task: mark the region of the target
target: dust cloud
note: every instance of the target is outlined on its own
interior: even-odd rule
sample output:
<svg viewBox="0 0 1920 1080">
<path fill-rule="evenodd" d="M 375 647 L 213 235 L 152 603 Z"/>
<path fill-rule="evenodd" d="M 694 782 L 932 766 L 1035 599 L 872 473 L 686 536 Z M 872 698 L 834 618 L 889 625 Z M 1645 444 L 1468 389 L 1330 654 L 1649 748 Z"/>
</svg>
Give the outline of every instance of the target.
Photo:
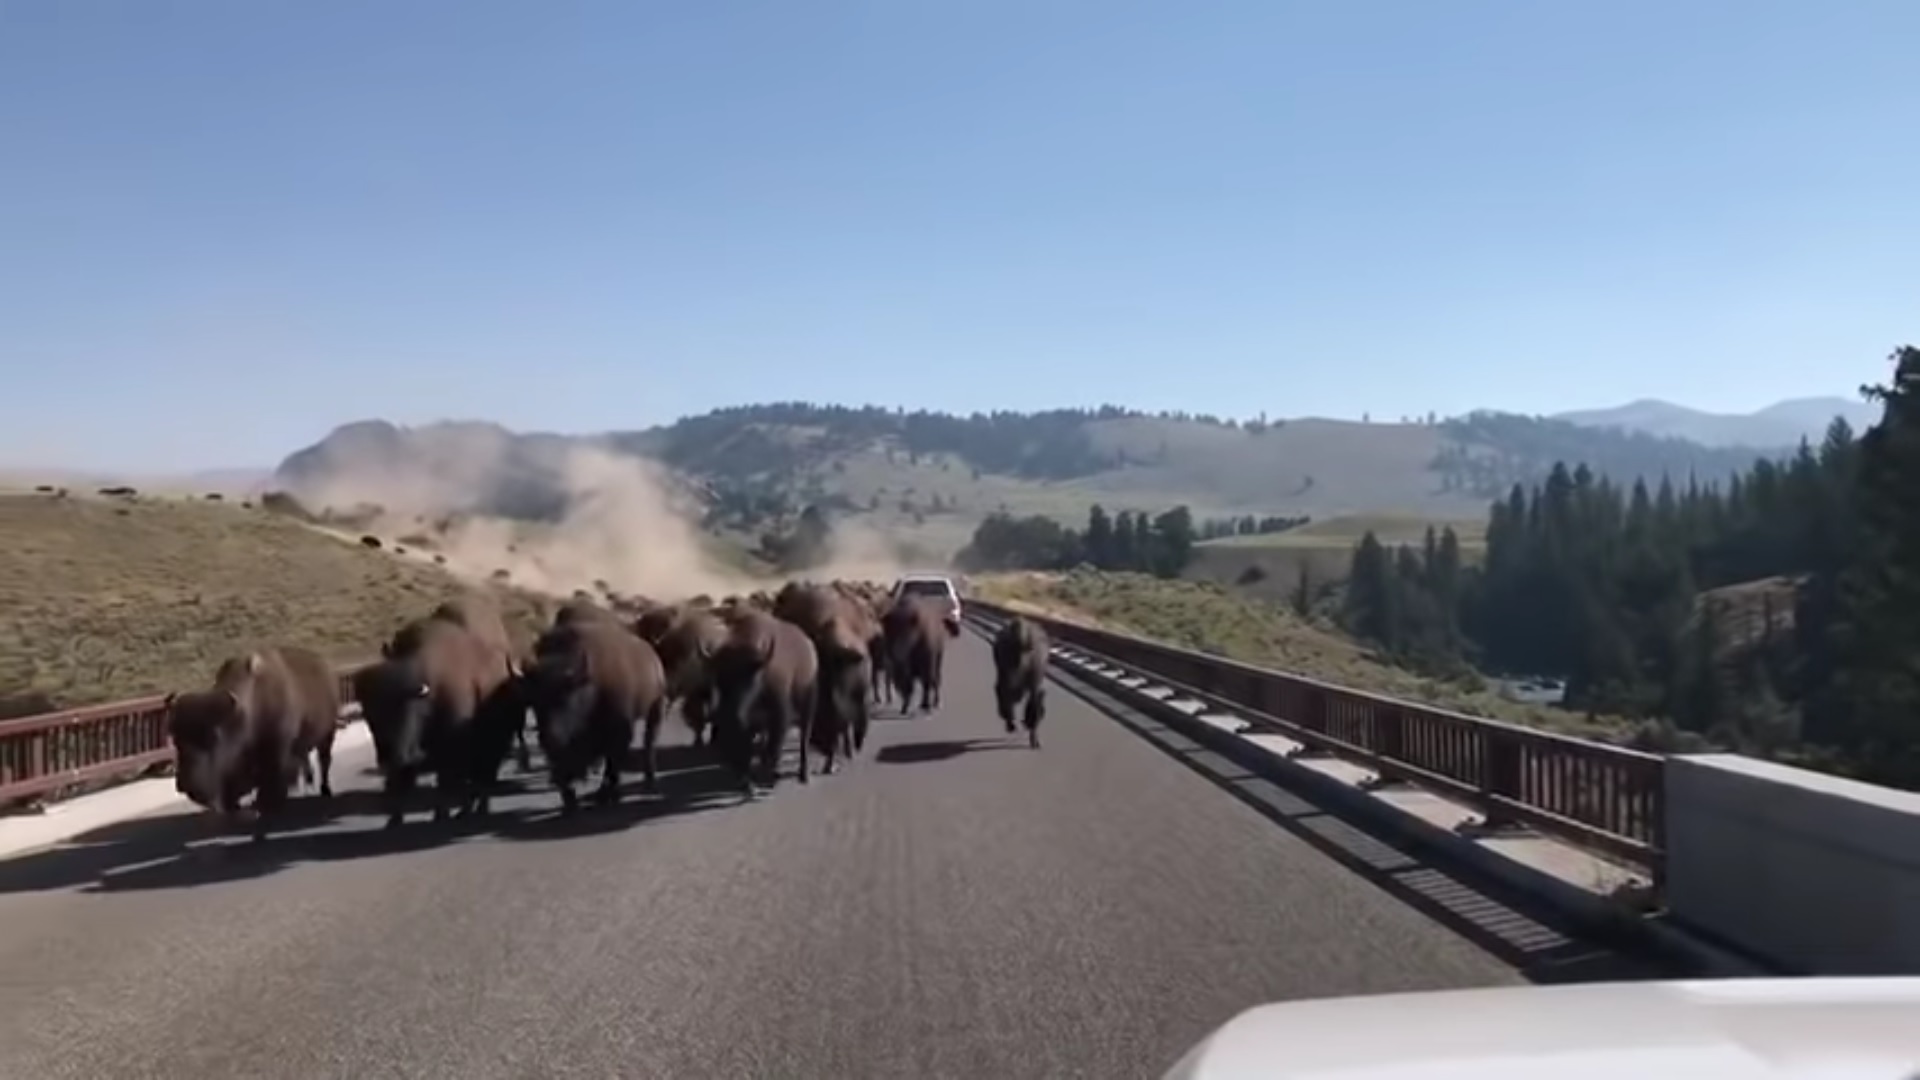
<svg viewBox="0 0 1920 1080">
<path fill-rule="evenodd" d="M 382 438 L 357 446 L 351 440 L 327 448 L 324 459 L 280 480 L 278 485 L 310 509 L 350 515 L 352 523 L 334 529 L 353 540 L 362 532 L 408 549 L 408 557 L 440 556 L 447 570 L 476 582 L 496 580 L 504 570 L 511 585 L 557 597 L 583 592 L 673 600 L 703 593 L 716 596 L 777 587 L 787 576 L 754 571 L 721 556 L 729 542 L 703 532 L 698 523 L 705 506 L 698 490 L 653 463 L 596 445 L 556 437 L 518 436 L 490 425 L 439 425 L 409 432 L 403 449 Z M 793 577 L 891 579 L 902 573 L 902 563 L 885 534 L 852 522 L 836 521 L 829 539 L 829 563 Z"/>
</svg>

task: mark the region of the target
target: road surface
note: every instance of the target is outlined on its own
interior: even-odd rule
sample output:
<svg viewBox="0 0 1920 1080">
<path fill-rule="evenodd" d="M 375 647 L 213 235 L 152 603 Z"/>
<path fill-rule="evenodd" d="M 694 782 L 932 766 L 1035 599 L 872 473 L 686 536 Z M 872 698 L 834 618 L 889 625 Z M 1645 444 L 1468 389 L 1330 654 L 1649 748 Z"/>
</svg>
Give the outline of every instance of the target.
<svg viewBox="0 0 1920 1080">
<path fill-rule="evenodd" d="M 337 764 L 338 812 L 261 852 L 198 837 L 199 820 L 181 814 L 111 827 L 66 849 L 0 863 L 0 1077 L 165 1078 L 886 1077 L 1154 1077 L 1193 1041 L 1243 1007 L 1278 999 L 1640 973 L 1630 962 L 1560 938 L 1488 898 L 1243 776 L 1235 794 L 1057 685 L 1039 753 L 999 733 L 986 644 L 968 633 L 949 652 L 946 704 L 934 717 L 880 720 L 866 758 L 847 772 L 743 806 L 688 749 L 668 750 L 667 795 L 561 825 L 542 786 L 497 803 L 495 823 L 449 834 L 423 822 L 382 834 L 364 750 Z M 1279 806 L 1287 828 L 1252 808 L 1247 799 Z"/>
</svg>

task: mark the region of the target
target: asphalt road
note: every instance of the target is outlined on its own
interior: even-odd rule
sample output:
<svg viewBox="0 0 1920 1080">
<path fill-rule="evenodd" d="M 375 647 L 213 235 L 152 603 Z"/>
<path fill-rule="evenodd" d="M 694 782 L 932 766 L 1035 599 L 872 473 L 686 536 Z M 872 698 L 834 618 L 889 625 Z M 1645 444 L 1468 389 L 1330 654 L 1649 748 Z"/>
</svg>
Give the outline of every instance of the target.
<svg viewBox="0 0 1920 1080">
<path fill-rule="evenodd" d="M 493 825 L 456 832 L 418 823 L 397 834 L 380 833 L 364 751 L 336 765 L 338 813 L 260 851 L 205 838 L 182 850 L 200 822 L 178 815 L 112 827 L 69 848 L 0 863 L 0 1076 L 26 1078 L 427 1077 L 1154 1077 L 1198 1037 L 1239 1010 L 1269 1000 L 1615 974 L 1614 959 L 1559 938 L 1428 867 L 1349 836 L 1360 857 L 1328 857 L 1330 832 L 1302 805 L 1285 828 L 1226 789 L 1056 685 L 1041 752 L 1003 735 L 992 712 L 987 647 L 969 633 L 949 653 L 946 704 L 935 716 L 882 720 L 867 756 L 849 771 L 743 806 L 689 750 L 671 752 L 667 794 L 561 825 L 543 787 L 498 803 Z"/>
</svg>

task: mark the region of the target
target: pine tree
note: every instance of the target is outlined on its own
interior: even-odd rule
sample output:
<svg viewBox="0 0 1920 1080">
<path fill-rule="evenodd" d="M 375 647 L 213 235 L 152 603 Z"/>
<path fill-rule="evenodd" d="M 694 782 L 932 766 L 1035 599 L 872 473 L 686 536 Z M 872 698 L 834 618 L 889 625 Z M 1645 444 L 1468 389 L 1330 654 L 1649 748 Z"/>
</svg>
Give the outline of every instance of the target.
<svg viewBox="0 0 1920 1080">
<path fill-rule="evenodd" d="M 1893 353 L 1894 377 L 1888 384 L 1865 389 L 1869 397 L 1885 405 L 1884 418 L 1859 442 L 1855 504 L 1859 530 L 1851 560 L 1839 577 L 1832 626 L 1839 711 L 1827 717 L 1829 737 L 1838 736 L 1844 748 L 1867 763 L 1872 774 L 1889 782 L 1912 783 L 1920 779 L 1920 500 L 1914 496 L 1920 489 L 1920 349 L 1905 347 Z"/>
<path fill-rule="evenodd" d="M 1115 558 L 1114 523 L 1102 506 L 1096 503 L 1089 510 L 1088 522 L 1084 537 L 1085 554 L 1087 561 L 1097 568 L 1110 569 L 1114 566 Z"/>
</svg>

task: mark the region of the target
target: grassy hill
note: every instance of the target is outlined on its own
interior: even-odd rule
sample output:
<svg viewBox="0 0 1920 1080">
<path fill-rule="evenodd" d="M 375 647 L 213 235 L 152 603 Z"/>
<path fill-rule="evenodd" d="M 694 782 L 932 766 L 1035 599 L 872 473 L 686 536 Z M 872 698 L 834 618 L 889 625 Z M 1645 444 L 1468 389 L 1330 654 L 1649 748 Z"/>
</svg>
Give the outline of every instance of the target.
<svg viewBox="0 0 1920 1080">
<path fill-rule="evenodd" d="M 511 433 L 492 425 L 460 423 L 401 430 L 375 420 L 348 425 L 282 463 L 277 481 L 305 497 L 328 503 L 342 490 L 407 489 L 406 499 L 463 492 L 463 510 L 539 518 L 565 513 L 565 457 L 583 447 L 656 464 L 659 482 L 713 535 L 748 539 L 789 525 L 802 507 L 813 504 L 888 540 L 906 562 L 936 562 L 960 548 L 980 519 L 997 510 L 1083 523 L 1090 506 L 1157 511 L 1186 503 L 1199 519 L 1246 513 L 1323 518 L 1384 513 L 1416 521 L 1476 519 L 1514 483 L 1538 481 L 1556 460 L 1579 462 L 1613 478 L 1718 477 L 1751 464 L 1753 453 L 1547 420 L 1485 413 L 1437 422 L 1369 423 L 1316 419 L 1247 421 L 1113 408 L 960 415 L 786 403 L 724 409 L 653 429 L 586 436 Z"/>
<path fill-rule="evenodd" d="M 979 575 L 970 580 L 973 592 L 986 600 L 1145 637 L 1278 670 L 1439 707 L 1565 733 L 1614 741 L 1630 740 L 1636 729 L 1629 721 L 1604 717 L 1593 719 L 1551 707 L 1509 700 L 1482 686 L 1429 679 L 1381 661 L 1352 638 L 1317 621 L 1298 618 L 1279 606 L 1246 599 L 1211 584 L 1163 580 L 1141 575 L 1078 571 L 1065 574 L 1030 573 Z"/>
<path fill-rule="evenodd" d="M 1459 540 L 1464 561 L 1473 565 L 1485 555 L 1485 517 L 1451 519 L 1385 514 L 1352 514 L 1314 522 L 1283 532 L 1225 537 L 1200 543 L 1182 576 L 1191 581 L 1214 584 L 1263 600 L 1281 601 L 1294 594 L 1303 566 L 1314 590 L 1345 580 L 1355 547 L 1369 530 L 1388 547 L 1421 546 L 1427 529 L 1452 528 Z"/>
<path fill-rule="evenodd" d="M 545 600 L 513 588 L 472 586 L 427 560 L 409 558 L 343 541 L 288 518 L 233 503 L 149 498 L 133 500 L 0 492 L 0 532 L 7 552 L 0 560 L 0 703 L 8 713 L 29 713 L 198 686 L 226 656 L 261 643 L 305 644 L 344 664 L 376 656 L 380 641 L 405 619 L 423 614 L 442 600 L 476 587 L 489 588 L 523 637 L 549 619 Z"/>
</svg>

